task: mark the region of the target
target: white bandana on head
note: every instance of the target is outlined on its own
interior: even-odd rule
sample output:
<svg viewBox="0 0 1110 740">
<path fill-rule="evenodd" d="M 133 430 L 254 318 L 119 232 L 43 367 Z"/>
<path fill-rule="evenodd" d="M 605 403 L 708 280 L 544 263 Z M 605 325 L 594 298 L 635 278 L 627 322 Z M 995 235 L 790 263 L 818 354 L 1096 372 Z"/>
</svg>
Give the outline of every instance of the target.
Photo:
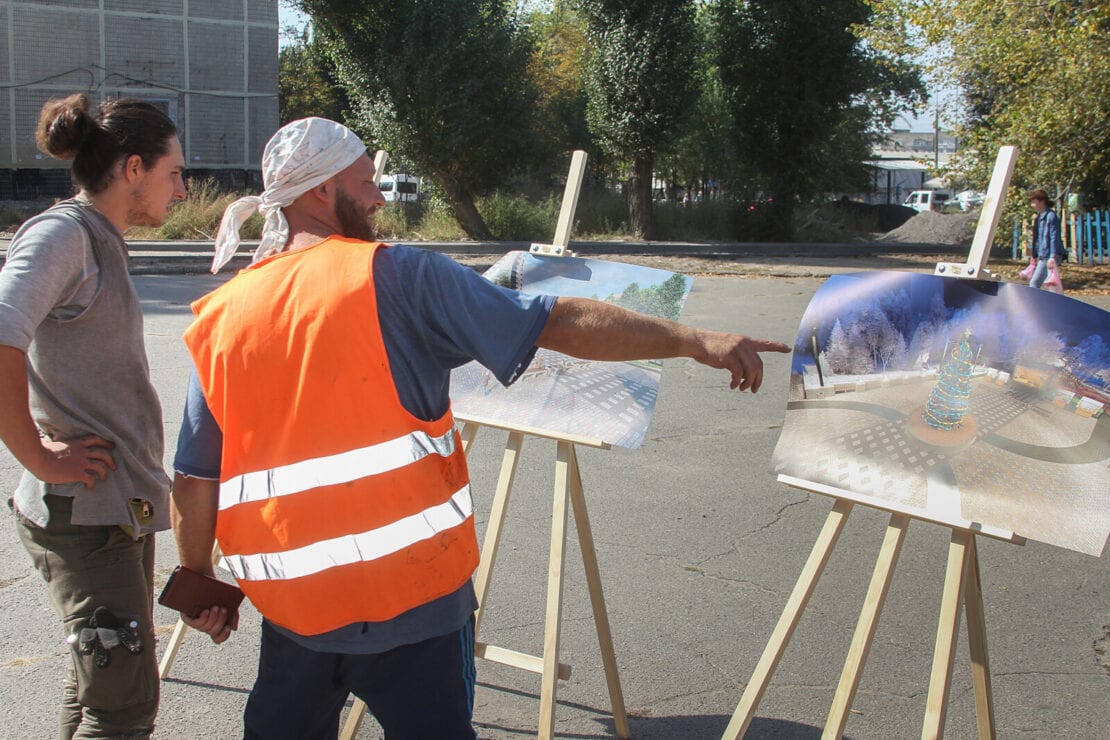
<svg viewBox="0 0 1110 740">
<path fill-rule="evenodd" d="M 366 151 L 366 147 L 356 135 L 343 125 L 323 118 L 312 117 L 291 122 L 277 131 L 264 148 L 262 163 L 264 191 L 258 196 L 249 196 L 236 200 L 227 207 L 222 218 L 215 242 L 215 255 L 211 270 L 214 274 L 233 257 L 240 243 L 239 233 L 243 224 L 256 210 L 263 214 L 264 222 L 261 241 L 254 254 L 252 262 L 257 262 L 283 249 L 289 237 L 289 226 L 281 210 L 306 192 L 335 176 L 352 164 Z"/>
</svg>

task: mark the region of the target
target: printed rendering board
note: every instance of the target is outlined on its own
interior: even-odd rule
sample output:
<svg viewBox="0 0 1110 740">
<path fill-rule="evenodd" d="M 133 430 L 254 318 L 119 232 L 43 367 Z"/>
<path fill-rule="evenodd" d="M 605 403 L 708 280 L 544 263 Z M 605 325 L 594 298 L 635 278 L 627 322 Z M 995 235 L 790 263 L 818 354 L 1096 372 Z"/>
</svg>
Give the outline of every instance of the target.
<svg viewBox="0 0 1110 740">
<path fill-rule="evenodd" d="M 941 521 L 966 520 L 1014 532 L 1018 535 L 1097 556 L 1104 550 L 1110 526 L 1110 313 L 1071 298 L 1021 285 L 896 272 L 867 272 L 833 276 L 818 290 L 803 316 L 795 345 L 786 420 L 773 458 L 776 473 L 844 490 L 877 505 L 907 510 Z"/>
<path fill-rule="evenodd" d="M 495 420 L 502 423 L 560 434 L 588 437 L 621 447 L 636 448 L 642 444 L 657 398 L 662 364 L 660 360 L 631 362 L 590 362 L 540 348 L 533 361 L 512 387 L 504 388 L 483 366 L 473 362 L 453 371 L 451 382 L 452 407 L 455 413 Z M 644 313 L 677 320 L 692 285 L 692 279 L 677 273 L 628 264 L 571 257 L 547 257 L 514 250 L 505 255 L 484 274 L 490 281 L 528 293 L 593 298 L 610 302 Z"/>
</svg>

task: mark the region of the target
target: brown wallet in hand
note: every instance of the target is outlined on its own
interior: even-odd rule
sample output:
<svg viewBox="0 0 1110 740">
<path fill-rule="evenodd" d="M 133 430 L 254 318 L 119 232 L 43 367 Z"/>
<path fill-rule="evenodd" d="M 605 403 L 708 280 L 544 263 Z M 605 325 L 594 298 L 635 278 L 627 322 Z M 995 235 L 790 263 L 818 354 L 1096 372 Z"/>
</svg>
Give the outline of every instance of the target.
<svg viewBox="0 0 1110 740">
<path fill-rule="evenodd" d="M 158 599 L 159 604 L 181 612 L 194 619 L 203 611 L 213 606 L 222 606 L 228 609 L 229 620 L 237 614 L 238 608 L 244 597 L 243 592 L 236 586 L 182 566 L 175 567 Z"/>
</svg>

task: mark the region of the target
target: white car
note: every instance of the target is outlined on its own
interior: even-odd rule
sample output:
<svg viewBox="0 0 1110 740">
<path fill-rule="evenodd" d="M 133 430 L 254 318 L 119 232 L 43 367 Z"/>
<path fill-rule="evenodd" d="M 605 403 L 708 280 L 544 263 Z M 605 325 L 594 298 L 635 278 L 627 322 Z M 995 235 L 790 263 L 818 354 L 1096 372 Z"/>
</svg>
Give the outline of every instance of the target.
<svg viewBox="0 0 1110 740">
<path fill-rule="evenodd" d="M 380 178 L 379 187 L 383 194 L 384 198 L 387 202 L 399 201 L 408 202 L 418 202 L 420 195 L 420 177 L 406 174 L 396 174 L 394 175 L 384 175 Z"/>
<path fill-rule="evenodd" d="M 910 193 L 903 202 L 904 206 L 911 208 L 919 212 L 923 212 L 933 210 L 938 211 L 942 211 L 945 205 L 949 200 L 949 194 L 944 192 L 931 190 L 915 190 Z"/>
<path fill-rule="evenodd" d="M 982 206 L 985 199 L 985 194 L 981 192 L 969 190 L 958 192 L 953 198 L 959 205 L 962 211 L 967 211 L 974 207 Z"/>
</svg>

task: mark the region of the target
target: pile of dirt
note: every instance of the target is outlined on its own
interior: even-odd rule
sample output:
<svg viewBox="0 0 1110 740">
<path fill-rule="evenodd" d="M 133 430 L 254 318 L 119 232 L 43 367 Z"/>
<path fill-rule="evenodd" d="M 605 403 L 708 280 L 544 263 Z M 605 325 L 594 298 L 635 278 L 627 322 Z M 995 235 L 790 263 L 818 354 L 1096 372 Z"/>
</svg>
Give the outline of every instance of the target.
<svg viewBox="0 0 1110 740">
<path fill-rule="evenodd" d="M 977 214 L 969 213 L 947 214 L 930 211 L 926 211 L 917 214 L 895 229 L 880 236 L 878 241 L 923 244 L 970 245 L 976 228 Z"/>
</svg>

